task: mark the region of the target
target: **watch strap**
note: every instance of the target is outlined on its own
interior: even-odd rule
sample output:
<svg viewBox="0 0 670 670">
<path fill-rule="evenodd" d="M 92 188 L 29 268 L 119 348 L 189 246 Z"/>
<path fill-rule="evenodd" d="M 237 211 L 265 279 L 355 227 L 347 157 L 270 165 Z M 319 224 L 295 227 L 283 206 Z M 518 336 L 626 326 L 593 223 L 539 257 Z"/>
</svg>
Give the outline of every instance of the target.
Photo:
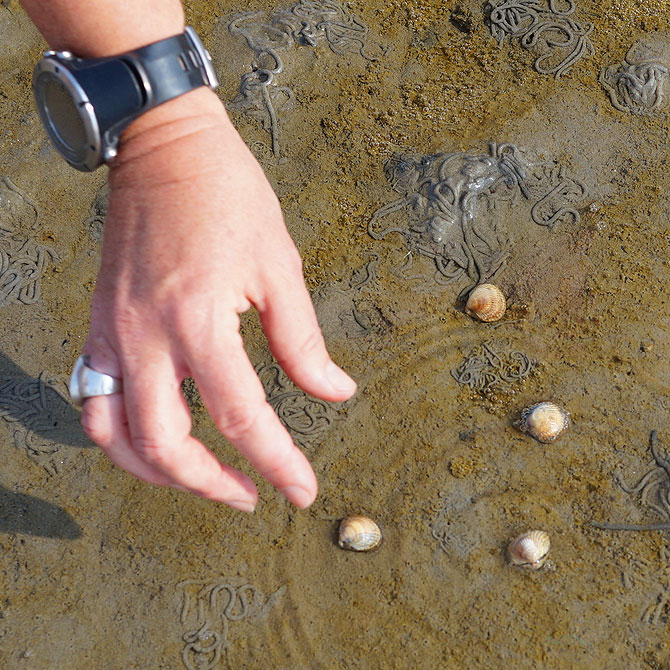
<svg viewBox="0 0 670 670">
<path fill-rule="evenodd" d="M 142 112 L 201 86 L 216 87 L 218 82 L 211 63 L 211 57 L 192 28 L 187 27 L 183 34 L 167 38 L 127 53 L 119 57 L 129 63 L 135 70 L 140 80 L 145 98 Z"/>
</svg>

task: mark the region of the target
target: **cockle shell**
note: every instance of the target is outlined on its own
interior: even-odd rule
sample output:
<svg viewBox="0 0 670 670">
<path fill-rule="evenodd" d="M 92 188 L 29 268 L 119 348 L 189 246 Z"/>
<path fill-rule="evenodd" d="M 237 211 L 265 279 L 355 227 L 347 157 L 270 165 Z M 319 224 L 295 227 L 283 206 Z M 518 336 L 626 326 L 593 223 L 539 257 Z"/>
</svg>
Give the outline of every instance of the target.
<svg viewBox="0 0 670 670">
<path fill-rule="evenodd" d="M 570 421 L 570 416 L 568 412 L 559 406 L 551 402 L 542 402 L 522 410 L 519 427 L 522 431 L 541 442 L 546 443 L 551 443 L 557 440 L 565 431 L 569 427 Z"/>
<path fill-rule="evenodd" d="M 473 289 L 468 298 L 465 309 L 466 313 L 484 322 L 492 322 L 497 321 L 504 315 L 506 308 L 506 301 L 504 295 L 497 286 L 490 284 L 480 284 Z"/>
<path fill-rule="evenodd" d="M 382 537 L 381 530 L 375 522 L 367 517 L 360 515 L 353 515 L 345 518 L 340 523 L 338 544 L 341 548 L 356 551 L 368 551 L 374 549 L 381 543 Z"/>
<path fill-rule="evenodd" d="M 524 533 L 514 539 L 510 544 L 508 548 L 508 556 L 511 564 L 525 569 L 539 569 L 544 563 L 550 549 L 550 540 L 549 536 L 546 532 L 539 530 L 533 530 Z"/>
</svg>

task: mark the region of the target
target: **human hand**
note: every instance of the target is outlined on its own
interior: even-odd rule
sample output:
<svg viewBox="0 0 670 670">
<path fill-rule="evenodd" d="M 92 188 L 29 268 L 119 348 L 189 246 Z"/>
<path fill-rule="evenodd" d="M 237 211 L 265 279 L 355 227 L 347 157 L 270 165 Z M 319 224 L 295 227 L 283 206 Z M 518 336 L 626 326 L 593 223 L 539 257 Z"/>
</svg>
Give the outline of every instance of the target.
<svg viewBox="0 0 670 670">
<path fill-rule="evenodd" d="M 257 503 L 257 489 L 250 478 L 220 461 L 202 443 L 190 435 L 191 417 L 179 386 L 185 377 L 192 376 L 216 425 L 261 474 L 298 507 L 307 507 L 316 497 L 317 483 L 311 467 L 266 400 L 264 390 L 245 352 L 239 329 L 239 314 L 253 306 L 257 309 L 272 352 L 288 375 L 307 392 L 329 401 L 344 401 L 355 392 L 355 383 L 329 359 L 302 274 L 300 257 L 284 225 L 279 203 L 259 166 L 231 124 L 218 98 L 209 89 L 201 88 L 156 108 L 134 122 L 124 134 L 119 154 L 109 172 L 110 202 L 105 228 L 101 267 L 93 300 L 89 338 L 83 350 L 94 369 L 123 379 L 123 393 L 86 399 L 81 413 L 84 430 L 116 464 L 149 483 L 177 487 L 249 512 Z"/>
</svg>

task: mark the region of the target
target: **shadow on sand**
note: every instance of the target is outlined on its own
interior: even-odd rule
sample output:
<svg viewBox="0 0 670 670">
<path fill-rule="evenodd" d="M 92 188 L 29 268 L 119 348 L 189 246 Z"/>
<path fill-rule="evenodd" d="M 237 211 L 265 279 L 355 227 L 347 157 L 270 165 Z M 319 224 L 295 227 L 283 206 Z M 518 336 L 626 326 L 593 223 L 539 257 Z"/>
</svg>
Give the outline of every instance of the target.
<svg viewBox="0 0 670 670">
<path fill-rule="evenodd" d="M 40 456 L 55 453 L 60 445 L 65 445 L 83 448 L 94 446 L 82 430 L 78 413 L 69 402 L 63 382 L 48 378 L 44 373 L 37 377 L 32 377 L 0 351 L 0 418 L 16 427 L 14 433 L 16 445 L 25 447 L 33 459 L 40 463 Z M 56 505 L 27 494 L 12 491 L 0 485 L 0 532 L 15 533 L 24 533 L 52 538 L 75 539 L 82 535 L 81 529 L 68 513 Z"/>
</svg>

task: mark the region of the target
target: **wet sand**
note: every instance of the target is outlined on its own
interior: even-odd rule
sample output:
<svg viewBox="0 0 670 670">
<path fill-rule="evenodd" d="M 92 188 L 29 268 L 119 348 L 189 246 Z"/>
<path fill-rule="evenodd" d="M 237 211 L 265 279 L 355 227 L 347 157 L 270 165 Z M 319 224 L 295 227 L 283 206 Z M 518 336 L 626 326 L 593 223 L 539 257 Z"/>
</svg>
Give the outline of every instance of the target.
<svg viewBox="0 0 670 670">
<path fill-rule="evenodd" d="M 670 454 L 669 292 L 670 194 L 669 145 L 670 81 L 665 80 L 666 104 L 647 116 L 616 110 L 598 78 L 602 69 L 622 62 L 634 41 L 670 28 L 666 1 L 580 1 L 571 16 L 582 28 L 590 23 L 593 54 L 580 57 L 559 79 L 534 70 L 535 54 L 508 37 L 498 45 L 479 2 L 350 3 L 351 24 L 334 51 L 327 37 L 284 45 L 275 84 L 292 92 L 275 97 L 275 154 L 269 113 L 233 104 L 255 55 L 242 35 L 227 28 L 241 12 L 288 10 L 291 5 L 190 2 L 186 13 L 212 53 L 222 84 L 218 92 L 280 197 L 287 224 L 304 260 L 306 276 L 332 356 L 359 381 L 358 395 L 340 406 L 308 399 L 276 370 L 255 314 L 242 320 L 247 349 L 273 403 L 312 462 L 320 482 L 320 497 L 308 511 L 296 511 L 259 478 L 260 507 L 250 517 L 181 492 L 145 485 L 111 465 L 80 431 L 77 414 L 64 400 L 64 381 L 86 338 L 89 306 L 99 261 L 105 174 L 74 174 L 49 146 L 32 103 L 29 78 L 44 45 L 15 0 L 0 4 L 0 31 L 9 46 L 0 53 L 0 180 L 0 223 L 10 226 L 36 265 L 40 247 L 54 251 L 42 263 L 37 301 L 27 294 L 0 308 L 5 325 L 0 336 L 0 437 L 4 463 L 0 494 L 0 666 L 10 668 L 166 668 L 528 668 L 641 670 L 670 667 L 670 557 L 667 531 L 602 531 L 590 522 L 645 524 L 664 521 L 660 499 L 670 488 L 670 481 L 651 457 L 650 432 L 658 430 L 658 450 Z M 394 153 L 490 155 L 490 143 L 514 145 L 527 163 L 546 161 L 585 190 L 571 205 L 579 214 L 550 228 L 532 221 L 532 201 L 520 196 L 490 213 L 504 240 L 505 264 L 494 279 L 508 298 L 509 312 L 501 324 L 480 324 L 464 314 L 457 295 L 473 280 L 465 273 L 451 285 L 437 282 L 435 260 L 415 252 L 400 232 L 374 239 L 367 230 L 375 211 L 401 197 L 385 177 L 384 165 Z M 484 345 L 504 356 L 516 350 L 537 363 L 531 375 L 479 392 L 457 382 L 452 372 Z M 538 444 L 513 426 L 523 407 L 550 398 L 571 412 L 571 430 L 555 444 Z M 534 573 L 511 568 L 505 557 L 508 540 L 531 527 L 547 530 L 553 540 L 548 566 Z M 384 532 L 384 544 L 369 555 L 342 551 L 335 543 L 339 519 L 357 511 L 374 517 Z M 255 475 L 215 429 L 191 384 L 187 390 L 197 435 L 225 461 Z M 387 223 L 407 228 L 409 212 L 399 210 Z M 639 482 L 654 469 L 647 488 Z"/>
</svg>

